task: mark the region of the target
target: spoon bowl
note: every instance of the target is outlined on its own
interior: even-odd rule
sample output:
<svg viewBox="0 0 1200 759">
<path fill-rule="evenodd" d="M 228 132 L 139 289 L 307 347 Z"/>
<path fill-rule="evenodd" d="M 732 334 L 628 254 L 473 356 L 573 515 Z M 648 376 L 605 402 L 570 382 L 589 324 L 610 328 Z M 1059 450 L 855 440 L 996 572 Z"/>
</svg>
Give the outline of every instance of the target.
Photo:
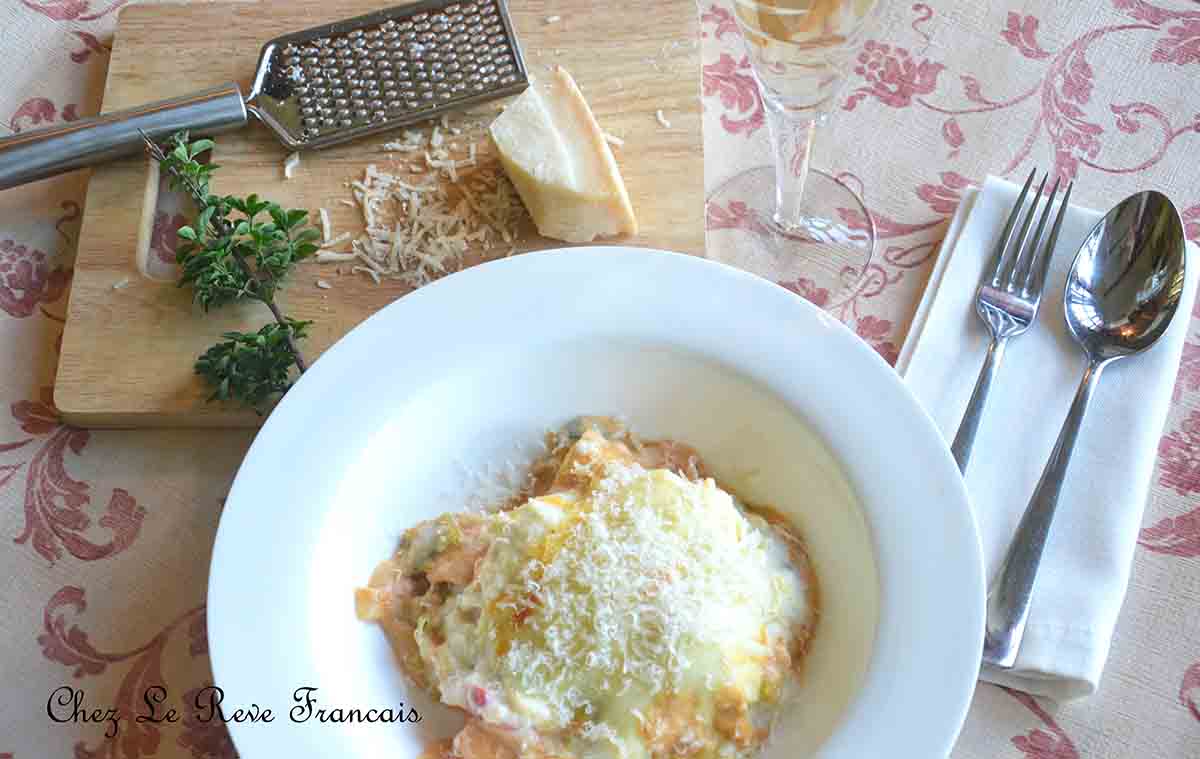
<svg viewBox="0 0 1200 759">
<path fill-rule="evenodd" d="M 1172 202 L 1159 192 L 1149 191 L 1131 195 L 1106 214 L 1084 240 L 1068 274 L 1064 297 L 1066 325 L 1087 356 L 1088 364 L 1058 439 L 1018 527 L 995 582 L 988 594 L 983 663 L 1002 670 L 1014 667 L 1028 615 L 1035 580 L 1060 493 L 1066 479 L 1071 456 L 1089 401 L 1104 368 L 1112 361 L 1144 351 L 1162 336 L 1176 313 L 1183 289 L 1185 269 L 1185 248 L 1183 224 Z"/>
<path fill-rule="evenodd" d="M 1109 211 L 1095 226 L 1078 250 L 1067 279 L 1064 301 L 1068 328 L 1090 358 L 1106 360 L 1141 352 L 1154 343 L 1169 325 L 1181 297 L 1184 279 L 1184 228 L 1175 207 L 1165 195 L 1154 190 L 1132 195 Z"/>
</svg>

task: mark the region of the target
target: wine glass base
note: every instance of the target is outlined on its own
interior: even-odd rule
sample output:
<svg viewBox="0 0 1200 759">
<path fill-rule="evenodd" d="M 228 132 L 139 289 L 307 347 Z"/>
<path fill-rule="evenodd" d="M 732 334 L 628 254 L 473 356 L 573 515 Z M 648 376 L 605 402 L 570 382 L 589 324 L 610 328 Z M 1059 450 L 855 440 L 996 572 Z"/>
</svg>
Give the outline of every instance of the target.
<svg viewBox="0 0 1200 759">
<path fill-rule="evenodd" d="M 811 168 L 806 179 L 799 223 L 783 224 L 774 217 L 775 176 L 773 166 L 752 168 L 732 177 L 710 193 L 706 201 L 707 235 L 707 257 L 741 268 L 781 284 L 826 309 L 832 308 L 848 300 L 870 263 L 876 238 L 873 222 L 863 202 L 849 186 L 826 172 Z"/>
</svg>

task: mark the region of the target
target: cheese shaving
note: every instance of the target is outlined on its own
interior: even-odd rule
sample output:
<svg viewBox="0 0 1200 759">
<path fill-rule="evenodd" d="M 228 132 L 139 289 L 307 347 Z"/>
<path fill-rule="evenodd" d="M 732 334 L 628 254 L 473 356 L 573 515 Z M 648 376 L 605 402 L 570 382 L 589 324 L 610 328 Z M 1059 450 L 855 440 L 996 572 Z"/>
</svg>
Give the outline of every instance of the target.
<svg viewBox="0 0 1200 759">
<path fill-rule="evenodd" d="M 361 266 L 354 266 L 351 271 L 354 273 L 364 273 L 370 276 L 374 280 L 375 284 L 379 284 L 381 280 L 380 276 L 377 272 L 370 268 Z"/>
<path fill-rule="evenodd" d="M 300 165 L 301 159 L 299 152 L 294 152 L 289 155 L 286 158 L 283 165 L 284 178 L 290 180 L 294 175 L 296 168 Z"/>
<path fill-rule="evenodd" d="M 324 207 L 318 208 L 322 234 L 323 245 L 328 245 L 332 244 L 330 239 L 331 231 L 331 225 L 329 213 Z"/>
<path fill-rule="evenodd" d="M 316 263 L 336 263 L 356 260 L 357 257 L 355 253 L 344 253 L 328 251 L 318 251 L 315 256 Z"/>
<path fill-rule="evenodd" d="M 360 210 L 363 229 L 355 238 L 344 232 L 334 238 L 330 229 L 315 259 L 323 263 L 354 261 L 361 265 L 353 267 L 352 272 L 366 274 L 376 281 L 394 279 L 416 288 L 463 266 L 464 256 L 473 251 L 484 252 L 504 244 L 512 250 L 517 224 L 525 213 L 519 198 L 500 165 L 480 165 L 478 148 L 474 138 L 468 138 L 463 146 L 446 144 L 445 134 L 462 132 L 445 117 L 428 127 L 428 131 L 405 130 L 403 142 L 386 143 L 383 148 L 419 155 L 425 166 L 400 166 L 425 175 L 415 181 L 409 174 L 394 174 L 373 163 L 365 167 L 362 176 L 346 183 L 354 200 L 339 200 Z M 352 252 L 339 254 L 326 249 L 349 239 Z"/>
<path fill-rule="evenodd" d="M 619 137 L 606 132 L 604 132 L 603 137 L 608 144 L 617 147 L 622 147 L 625 145 L 625 141 Z"/>
<path fill-rule="evenodd" d="M 350 241 L 351 237 L 350 232 L 342 232 L 336 236 L 323 242 L 320 246 L 323 249 L 327 249 L 344 243 Z"/>
<path fill-rule="evenodd" d="M 662 109 L 657 109 L 655 116 L 657 121 L 661 127 L 667 129 L 671 128 L 671 123 L 666 117 Z"/>
</svg>

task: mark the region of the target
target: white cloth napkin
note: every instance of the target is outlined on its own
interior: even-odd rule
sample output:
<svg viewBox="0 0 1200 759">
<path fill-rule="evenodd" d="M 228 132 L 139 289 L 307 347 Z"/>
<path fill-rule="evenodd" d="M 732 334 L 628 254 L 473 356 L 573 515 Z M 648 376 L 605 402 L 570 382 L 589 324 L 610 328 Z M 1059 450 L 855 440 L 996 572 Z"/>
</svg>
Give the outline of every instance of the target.
<svg viewBox="0 0 1200 759">
<path fill-rule="evenodd" d="M 983 669 L 981 679 L 1060 700 L 1087 696 L 1097 689 L 1126 589 L 1141 518 L 1196 293 L 1200 259 L 1194 247 L 1188 251 L 1186 284 L 1179 309 L 1166 334 L 1148 352 L 1116 362 L 1105 370 L 1083 422 L 1035 586 L 1029 619 L 1014 671 Z M 989 581 L 994 578 L 1065 418 L 1085 366 L 1084 356 L 1066 329 L 1062 296 L 1066 275 L 1078 246 L 1102 214 L 1072 205 L 1064 219 L 1037 321 L 1027 332 L 1009 343 L 976 438 L 966 480 L 982 541 Z M 974 294 L 980 275 L 1019 191 L 1013 184 L 989 176 L 981 190 L 968 190 L 953 219 L 940 255 L 897 364 L 898 370 L 949 441 L 953 440 L 985 356 L 990 334 L 974 312 Z"/>
</svg>

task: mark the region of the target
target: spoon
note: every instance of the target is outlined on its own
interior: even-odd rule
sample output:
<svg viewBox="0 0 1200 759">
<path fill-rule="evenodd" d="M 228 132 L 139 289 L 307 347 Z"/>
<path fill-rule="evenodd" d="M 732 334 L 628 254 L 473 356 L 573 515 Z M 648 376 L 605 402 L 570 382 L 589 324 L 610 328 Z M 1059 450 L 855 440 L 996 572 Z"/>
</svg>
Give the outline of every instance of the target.
<svg viewBox="0 0 1200 759">
<path fill-rule="evenodd" d="M 1087 358 L 1088 365 L 1053 450 L 1025 512 L 993 586 L 989 591 L 983 663 L 1002 669 L 1013 668 L 1028 615 L 1034 581 L 1079 430 L 1090 399 L 1104 369 L 1113 361 L 1145 351 L 1164 333 L 1176 312 L 1184 284 L 1184 232 L 1178 211 L 1166 196 L 1152 190 L 1130 196 L 1107 213 L 1095 226 L 1079 248 L 1067 279 L 1064 297 L 1066 324 Z"/>
</svg>

